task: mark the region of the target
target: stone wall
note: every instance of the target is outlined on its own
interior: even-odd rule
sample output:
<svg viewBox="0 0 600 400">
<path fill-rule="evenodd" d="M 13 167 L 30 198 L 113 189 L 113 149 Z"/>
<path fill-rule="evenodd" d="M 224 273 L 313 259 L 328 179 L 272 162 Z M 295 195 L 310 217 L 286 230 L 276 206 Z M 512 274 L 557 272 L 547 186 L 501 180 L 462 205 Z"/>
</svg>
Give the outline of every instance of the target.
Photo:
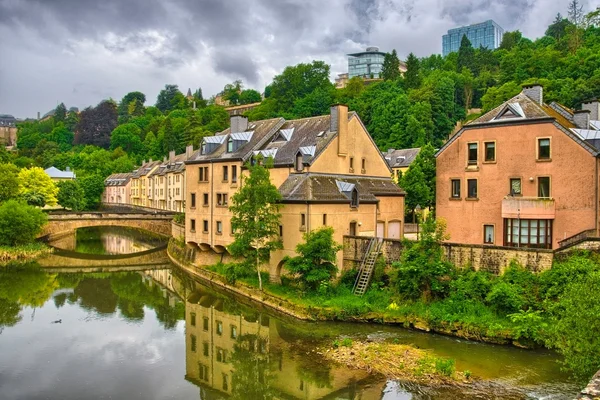
<svg viewBox="0 0 600 400">
<path fill-rule="evenodd" d="M 497 274 L 502 274 L 513 259 L 532 271 L 539 272 L 551 268 L 554 255 L 553 250 L 516 248 L 495 246 L 473 245 L 468 245 L 449 243 L 443 243 L 444 253 L 447 260 L 459 267 L 472 267 L 476 270 L 485 270 Z M 360 267 L 371 238 L 365 237 L 344 236 L 344 259 L 343 270 Z M 403 247 L 401 240 L 389 239 L 383 239 L 382 254 L 387 265 L 400 260 Z"/>
<path fill-rule="evenodd" d="M 595 400 L 600 398 L 600 370 L 594 376 L 586 388 L 585 388 L 578 394 L 577 399 L 590 400 Z"/>
<path fill-rule="evenodd" d="M 515 260 L 522 265 L 534 272 L 540 272 L 551 268 L 554 256 L 553 250 L 519 248 L 481 245 L 469 245 L 449 243 L 443 244 L 446 259 L 458 267 L 471 267 L 477 270 L 483 270 L 498 274 L 502 274 L 511 261 Z"/>
<path fill-rule="evenodd" d="M 171 228 L 171 236 L 176 239 L 180 239 L 183 240 L 185 236 L 185 226 L 181 224 L 175 223 L 177 222 L 172 221 Z"/>
<path fill-rule="evenodd" d="M 371 239 L 370 237 L 348 236 L 344 236 L 343 243 L 343 266 L 342 270 L 345 271 L 354 268 L 359 268 L 366 252 Z M 400 259 L 402 248 L 402 241 L 397 239 L 383 239 L 382 252 L 382 256 L 388 265 Z"/>
</svg>

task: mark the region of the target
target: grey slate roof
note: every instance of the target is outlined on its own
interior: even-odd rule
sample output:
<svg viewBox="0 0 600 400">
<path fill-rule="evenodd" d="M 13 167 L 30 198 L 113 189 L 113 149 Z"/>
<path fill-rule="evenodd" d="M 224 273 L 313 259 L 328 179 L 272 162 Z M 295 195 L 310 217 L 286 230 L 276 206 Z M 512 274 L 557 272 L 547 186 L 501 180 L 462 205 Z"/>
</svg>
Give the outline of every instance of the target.
<svg viewBox="0 0 600 400">
<path fill-rule="evenodd" d="M 111 175 L 105 179 L 105 186 L 123 186 L 127 185 L 127 184 L 133 176 L 135 174 L 131 173 L 117 173 Z"/>
<path fill-rule="evenodd" d="M 403 196 L 405 192 L 388 178 L 366 177 L 359 177 L 347 175 L 302 173 L 300 174 L 291 174 L 280 187 L 279 190 L 283 198 L 283 202 L 339 202 L 341 203 L 350 202 L 350 198 L 348 194 L 352 189 L 357 188 L 360 202 L 377 202 L 377 196 Z"/>
<path fill-rule="evenodd" d="M 389 149 L 384 155 L 387 163 L 390 168 L 399 168 L 408 167 L 415 159 L 420 152 L 420 148 L 410 148 L 408 149 L 403 149 L 397 150 L 393 149 Z"/>
</svg>

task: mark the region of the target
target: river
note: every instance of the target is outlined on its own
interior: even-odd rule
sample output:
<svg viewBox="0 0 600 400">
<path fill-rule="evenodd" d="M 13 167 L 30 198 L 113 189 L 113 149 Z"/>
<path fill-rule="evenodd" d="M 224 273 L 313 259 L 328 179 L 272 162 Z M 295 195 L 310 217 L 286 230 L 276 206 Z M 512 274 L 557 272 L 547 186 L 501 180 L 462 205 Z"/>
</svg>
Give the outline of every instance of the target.
<svg viewBox="0 0 600 400">
<path fill-rule="evenodd" d="M 501 398 L 572 399 L 580 388 L 560 371 L 557 355 L 549 351 L 536 351 L 477 343 L 390 326 L 336 323 L 309 323 L 274 314 L 257 304 L 251 304 L 209 289 L 179 267 L 140 267 L 137 271 L 117 272 L 64 272 L 65 268 L 43 268 L 34 264 L 0 266 L 0 399 L 279 399 L 488 399 Z M 328 362 L 315 350 L 343 337 L 408 343 L 432 351 L 434 355 L 455 358 L 458 370 L 469 370 L 476 376 L 490 381 L 464 389 L 407 384 Z M 108 255 L 120 255 L 146 251 L 162 242 L 133 230 L 94 227 L 59 242 L 69 251 Z"/>
</svg>

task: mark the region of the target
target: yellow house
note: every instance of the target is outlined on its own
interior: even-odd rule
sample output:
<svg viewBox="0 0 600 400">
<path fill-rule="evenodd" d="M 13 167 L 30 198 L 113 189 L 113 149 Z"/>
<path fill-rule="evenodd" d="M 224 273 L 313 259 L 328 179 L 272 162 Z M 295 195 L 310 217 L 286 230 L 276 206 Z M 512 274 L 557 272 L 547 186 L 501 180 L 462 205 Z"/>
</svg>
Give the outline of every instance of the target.
<svg viewBox="0 0 600 400">
<path fill-rule="evenodd" d="M 399 150 L 393 149 L 389 149 L 384 155 L 387 162 L 392 171 L 392 178 L 397 184 L 403 175 L 407 171 L 409 167 L 416 158 L 420 151 L 420 148 L 410 148 L 408 149 L 403 149 Z"/>
<path fill-rule="evenodd" d="M 283 257 L 296 255 L 295 248 L 305 232 L 325 226 L 333 226 L 335 240 L 342 244 L 344 235 L 397 238 L 403 237 L 404 193 L 390 178 L 391 170 L 356 113 L 349 113 L 345 105 L 332 106 L 330 115 L 287 121 L 281 118 L 252 122 L 241 116 L 232 116 L 230 128 L 212 137 L 205 138 L 201 148 L 186 164 L 186 183 L 188 195 L 186 202 L 186 243 L 201 250 L 223 253 L 234 238 L 231 228 L 231 214 L 228 208 L 229 202 L 238 187 L 244 164 L 259 154 L 273 159 L 274 167 L 271 171 L 271 180 L 283 196 L 283 204 L 280 231 L 284 249 L 272 252 L 269 268 L 272 278 L 276 279 L 280 276 Z M 344 262 L 341 250 L 336 261 L 340 268 Z"/>
</svg>

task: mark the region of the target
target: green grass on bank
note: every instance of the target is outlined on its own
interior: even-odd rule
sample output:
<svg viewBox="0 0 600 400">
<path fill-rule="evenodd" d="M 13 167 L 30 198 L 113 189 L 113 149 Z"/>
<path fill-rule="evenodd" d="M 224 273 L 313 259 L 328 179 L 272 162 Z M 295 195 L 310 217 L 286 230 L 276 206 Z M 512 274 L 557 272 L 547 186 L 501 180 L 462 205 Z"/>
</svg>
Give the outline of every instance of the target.
<svg viewBox="0 0 600 400">
<path fill-rule="evenodd" d="M 35 242 L 30 244 L 18 246 L 0 246 L 0 262 L 4 263 L 12 261 L 26 261 L 35 259 L 51 253 L 52 249 L 43 243 Z"/>
</svg>

